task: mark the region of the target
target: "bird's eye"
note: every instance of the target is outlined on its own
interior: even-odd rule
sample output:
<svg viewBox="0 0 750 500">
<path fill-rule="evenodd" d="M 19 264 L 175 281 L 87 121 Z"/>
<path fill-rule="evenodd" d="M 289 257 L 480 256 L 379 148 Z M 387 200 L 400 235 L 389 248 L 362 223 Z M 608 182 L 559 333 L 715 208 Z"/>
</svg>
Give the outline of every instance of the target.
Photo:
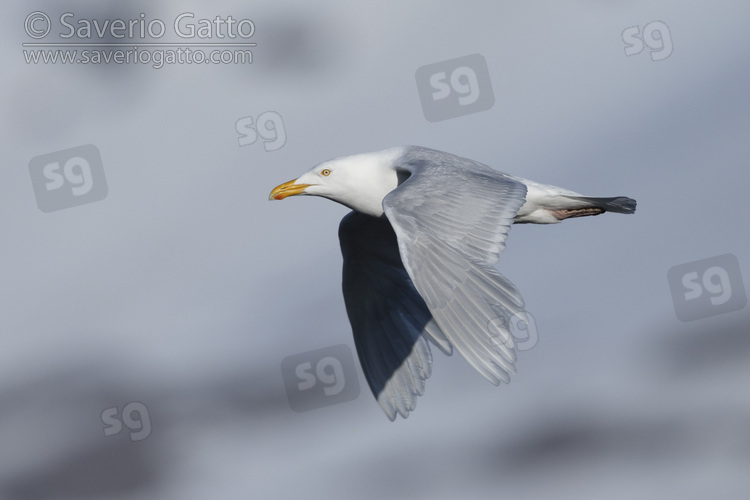
<svg viewBox="0 0 750 500">
<path fill-rule="evenodd" d="M 331 174 L 331 170 L 329 169 L 324 169 L 319 173 L 324 176 L 329 176 Z"/>
</svg>

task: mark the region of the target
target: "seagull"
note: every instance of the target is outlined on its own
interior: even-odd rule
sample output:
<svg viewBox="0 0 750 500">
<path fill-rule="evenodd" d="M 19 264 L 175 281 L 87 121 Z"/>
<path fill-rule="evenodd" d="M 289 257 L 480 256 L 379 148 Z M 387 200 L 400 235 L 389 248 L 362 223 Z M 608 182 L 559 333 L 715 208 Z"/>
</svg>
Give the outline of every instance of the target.
<svg viewBox="0 0 750 500">
<path fill-rule="evenodd" d="M 455 350 L 477 371 L 495 385 L 508 382 L 515 371 L 516 347 L 512 330 L 514 320 L 528 322 L 524 301 L 518 289 L 495 269 L 512 223 L 554 224 L 566 219 L 596 215 L 606 212 L 634 214 L 637 201 L 627 197 L 596 198 L 502 173 L 481 163 L 441 151 L 415 146 L 400 146 L 381 151 L 336 158 L 319 164 L 298 178 L 273 188 L 268 199 L 278 200 L 297 195 L 323 196 L 353 210 L 340 221 L 339 236 L 343 260 L 342 285 L 345 305 L 362 369 L 377 402 L 392 422 L 399 415 L 405 418 L 415 409 L 417 397 L 424 394 L 425 382 L 431 373 L 430 342 L 448 356 Z"/>
</svg>

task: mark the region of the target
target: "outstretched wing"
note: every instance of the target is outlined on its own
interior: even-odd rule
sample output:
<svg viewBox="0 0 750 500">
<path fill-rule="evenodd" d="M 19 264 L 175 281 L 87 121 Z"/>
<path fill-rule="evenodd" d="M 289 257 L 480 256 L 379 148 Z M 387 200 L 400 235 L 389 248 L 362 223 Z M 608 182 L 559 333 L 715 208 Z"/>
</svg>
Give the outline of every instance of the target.
<svg viewBox="0 0 750 500">
<path fill-rule="evenodd" d="M 402 184 L 386 196 L 383 202 L 384 211 L 396 234 L 402 262 L 433 318 L 448 341 L 473 367 L 494 384 L 509 382 L 516 358 L 514 341 L 509 329 L 514 315 L 525 318 L 524 303 L 520 293 L 512 283 L 496 271 L 493 265 L 498 259 L 514 217 L 525 200 L 526 186 L 507 175 L 470 160 L 423 148 L 411 147 L 402 158 L 399 168 L 410 175 Z"/>
<path fill-rule="evenodd" d="M 432 359 L 427 338 L 431 340 L 449 355 L 452 350 L 436 323 L 432 320 L 428 307 L 417 292 L 401 261 L 396 236 L 386 217 L 377 218 L 355 212 L 351 212 L 341 220 L 339 235 L 343 257 L 343 288 L 345 303 L 361 365 L 369 385 L 380 405 L 390 419 L 394 420 L 397 412 L 405 418 L 415 408 L 416 397 L 424 393 L 425 380 L 430 376 Z"/>
</svg>

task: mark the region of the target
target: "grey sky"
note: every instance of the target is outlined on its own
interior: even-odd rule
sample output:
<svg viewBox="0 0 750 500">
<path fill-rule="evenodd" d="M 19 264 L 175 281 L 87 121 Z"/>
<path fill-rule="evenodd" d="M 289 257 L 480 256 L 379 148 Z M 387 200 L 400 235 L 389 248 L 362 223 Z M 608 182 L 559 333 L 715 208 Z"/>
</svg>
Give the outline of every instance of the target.
<svg viewBox="0 0 750 500">
<path fill-rule="evenodd" d="M 677 320 L 666 275 L 670 267 L 728 253 L 735 255 L 748 284 L 750 256 L 745 206 L 750 152 L 750 40 L 745 36 L 750 9 L 744 1 L 552 2 L 438 5 L 427 2 L 355 4 L 340 2 L 219 2 L 210 7 L 176 2 L 51 2 L 3 4 L 1 134 L 5 154 L 0 176 L 0 498 L 275 498 L 305 495 L 348 498 L 494 496 L 513 498 L 743 498 L 748 486 L 748 308 L 686 323 Z M 284 357 L 338 344 L 353 345 L 340 291 L 341 260 L 336 232 L 345 208 L 320 198 L 267 202 L 269 189 L 327 159 L 404 144 L 428 146 L 480 161 L 504 172 L 596 196 L 628 195 L 639 202 L 635 216 L 608 214 L 543 227 L 513 226 L 498 268 L 519 287 L 538 324 L 539 346 L 519 354 L 518 373 L 509 386 L 493 387 L 457 356 L 447 358 L 434 349 L 433 374 L 411 417 L 392 423 L 383 416 L 357 367 L 362 392 L 356 400 L 298 414 L 289 409 L 280 367 Z M 23 21 L 32 10 L 44 11 L 54 20 L 68 10 L 78 19 L 163 19 L 167 25 L 182 12 L 195 12 L 195 19 L 230 15 L 256 23 L 252 65 L 103 65 L 25 64 Z M 45 214 L 37 207 L 28 167 L 31 158 L 87 144 L 98 147 L 109 190 L 104 200 Z M 438 122 L 426 121 L 414 77 L 418 67 L 476 53 L 485 57 L 495 98 L 492 109 Z M 102 410 L 140 400 L 148 409 L 153 431 L 143 442 L 103 434 Z M 280 150 L 265 151 L 262 140 L 240 148 L 235 122 L 270 111 L 280 114 L 287 138 Z M 656 21 L 665 22 L 674 52 L 664 60 L 652 61 L 649 50 L 626 57 L 622 31 Z"/>
</svg>

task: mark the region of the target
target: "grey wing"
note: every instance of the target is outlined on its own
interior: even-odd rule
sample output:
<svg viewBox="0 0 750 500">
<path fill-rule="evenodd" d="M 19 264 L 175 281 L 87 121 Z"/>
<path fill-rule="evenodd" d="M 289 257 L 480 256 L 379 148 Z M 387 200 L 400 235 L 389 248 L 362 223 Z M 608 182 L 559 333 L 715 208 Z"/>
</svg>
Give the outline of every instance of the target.
<svg viewBox="0 0 750 500">
<path fill-rule="evenodd" d="M 384 211 L 396 234 L 403 264 L 434 319 L 449 342 L 473 367 L 494 384 L 509 382 L 516 358 L 514 340 L 509 329 L 513 315 L 525 320 L 524 303 L 520 293 L 513 284 L 499 273 L 492 264 L 498 259 L 514 217 L 525 201 L 526 185 L 478 163 L 451 155 L 421 148 L 413 148 L 404 156 L 400 168 L 411 174 L 402 184 L 386 196 L 383 203 Z"/>
<path fill-rule="evenodd" d="M 396 237 L 386 217 L 376 218 L 353 211 L 342 219 L 339 229 L 339 235 L 343 257 L 343 288 L 345 303 L 361 365 L 369 385 L 379 404 L 390 419 L 394 420 L 397 413 L 406 418 L 415 407 L 417 397 L 424 393 L 425 380 L 430 376 L 432 360 L 428 338 L 450 355 L 451 347 L 432 318 L 428 308 L 416 290 L 401 261 Z"/>
</svg>

